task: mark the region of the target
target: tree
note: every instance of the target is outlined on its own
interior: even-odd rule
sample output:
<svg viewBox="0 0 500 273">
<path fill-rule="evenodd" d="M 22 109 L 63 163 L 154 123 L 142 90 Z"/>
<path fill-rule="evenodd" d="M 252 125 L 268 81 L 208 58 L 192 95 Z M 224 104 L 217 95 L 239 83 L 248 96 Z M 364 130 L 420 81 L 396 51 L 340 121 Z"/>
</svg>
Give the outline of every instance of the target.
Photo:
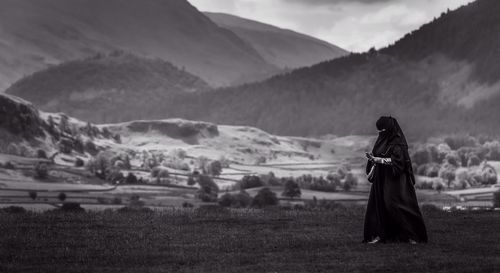
<svg viewBox="0 0 500 273">
<path fill-rule="evenodd" d="M 75 163 L 75 167 L 82 167 L 86 164 L 85 163 L 82 159 L 78 157 L 77 159 L 76 157 Z"/>
<path fill-rule="evenodd" d="M 219 176 L 222 172 L 222 165 L 220 161 L 214 161 L 210 163 L 210 170 L 209 174 L 213 175 L 214 176 Z"/>
<path fill-rule="evenodd" d="M 261 187 L 264 185 L 263 181 L 257 176 L 244 176 L 240 182 L 239 183 L 239 187 L 241 190 L 245 190 L 245 189 Z"/>
<path fill-rule="evenodd" d="M 69 120 L 68 116 L 64 115 L 61 115 L 59 125 L 59 129 L 61 133 L 66 133 L 70 131 L 69 126 Z"/>
<path fill-rule="evenodd" d="M 273 206 L 278 204 L 278 199 L 275 193 L 273 192 L 268 188 L 262 188 L 254 198 L 252 202 L 252 206 L 260 208 L 268 206 Z"/>
<path fill-rule="evenodd" d="M 32 200 L 36 200 L 37 196 L 37 192 L 35 191 L 31 191 L 29 192 L 29 196 Z"/>
<path fill-rule="evenodd" d="M 135 174 L 131 172 L 129 172 L 125 180 L 125 183 L 128 184 L 137 184 L 138 182 L 138 180 Z"/>
<path fill-rule="evenodd" d="M 62 202 L 63 202 L 67 199 L 67 195 L 63 192 L 62 192 L 58 195 L 58 199 Z"/>
<path fill-rule="evenodd" d="M 204 202 L 216 202 L 217 200 L 219 189 L 217 185 L 210 177 L 203 175 L 198 175 L 197 178 L 200 188 L 197 193 L 197 198 L 198 198 Z"/>
<path fill-rule="evenodd" d="M 282 194 L 282 196 L 289 197 L 293 199 L 295 197 L 299 197 L 301 196 L 301 192 L 300 188 L 298 184 L 292 180 L 288 180 L 285 184 L 284 190 Z"/>
<path fill-rule="evenodd" d="M 47 164 L 45 163 L 38 162 L 35 166 L 35 178 L 38 179 L 43 179 L 41 180 L 48 178 L 49 171 L 48 168 Z"/>
<path fill-rule="evenodd" d="M 41 149 L 37 150 L 37 158 L 43 159 L 47 159 L 47 155 L 45 151 Z"/>
<path fill-rule="evenodd" d="M 455 175 L 456 169 L 456 167 L 448 163 L 444 163 L 439 172 L 439 177 L 443 179 L 443 180 L 447 182 L 447 186 L 448 188 L 450 187 L 452 182 L 455 178 L 456 174 Z"/>
</svg>

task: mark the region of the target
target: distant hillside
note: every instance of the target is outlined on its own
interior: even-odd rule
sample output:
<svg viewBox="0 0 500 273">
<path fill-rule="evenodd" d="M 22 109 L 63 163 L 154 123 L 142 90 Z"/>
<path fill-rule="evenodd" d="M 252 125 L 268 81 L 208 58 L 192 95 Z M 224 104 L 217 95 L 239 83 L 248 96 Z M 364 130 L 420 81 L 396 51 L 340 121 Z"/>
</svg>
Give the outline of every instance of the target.
<svg viewBox="0 0 500 273">
<path fill-rule="evenodd" d="M 38 149 L 44 150 L 46 155 L 54 157 L 57 163 L 70 164 L 78 157 L 86 161 L 103 149 L 118 154 L 128 154 L 132 162 L 137 166 L 144 161 L 144 153 L 153 154 L 167 160 L 162 163 L 167 166 L 179 161 L 192 165 L 193 158 L 204 157 L 213 160 L 223 159 L 229 162 L 251 164 L 257 162 L 280 163 L 287 162 L 320 164 L 324 162 L 343 164 L 347 160 L 359 162 L 359 150 L 365 149 L 373 139 L 369 137 L 329 138 L 320 139 L 298 138 L 276 136 L 255 128 L 244 126 L 225 126 L 205 122 L 177 119 L 132 121 L 123 123 L 98 125 L 70 117 L 61 113 L 49 113 L 40 111 L 28 102 L 16 97 L 0 93 L 0 154 L 6 154 L 36 158 Z M 293 170 L 276 170 L 278 176 L 301 175 L 301 169 Z M 311 170 L 306 172 L 325 175 L 325 170 Z M 269 168 L 263 168 L 264 172 L 269 172 Z"/>
<path fill-rule="evenodd" d="M 202 92 L 210 89 L 207 83 L 199 78 L 177 68 L 171 64 L 158 59 L 148 59 L 121 52 L 115 52 L 108 55 L 97 55 L 91 58 L 64 63 L 36 73 L 16 83 L 5 92 L 23 97 L 46 111 L 57 112 L 61 111 L 91 121 L 111 122 L 128 120 L 138 115 L 135 113 L 144 113 L 140 116 L 147 116 L 152 113 L 152 109 L 162 109 L 162 101 L 167 101 L 169 97 L 179 94 L 193 92 Z"/>
<path fill-rule="evenodd" d="M 299 69 L 288 74 L 274 77 L 264 82 L 222 89 L 208 95 L 198 95 L 195 99 L 189 100 L 191 112 L 187 113 L 175 109 L 176 101 L 168 113 L 174 116 L 188 115 L 192 118 L 226 124 L 243 124 L 258 127 L 275 134 L 296 135 L 318 135 L 330 133 L 342 135 L 371 133 L 375 130 L 374 123 L 380 115 L 392 115 L 398 117 L 409 135 L 424 136 L 461 131 L 476 134 L 500 134 L 498 123 L 500 99 L 500 19 L 500 2 L 493 0 L 479 0 L 471 4 L 445 14 L 404 37 L 393 45 L 378 51 L 374 50 L 361 54 L 353 54 L 307 68 Z M 203 107 L 197 106 L 201 100 Z"/>
<path fill-rule="evenodd" d="M 269 62 L 281 68 L 296 68 L 313 65 L 320 62 L 337 58 L 348 54 L 348 52 L 336 46 L 315 38 L 288 30 L 227 14 L 219 13 L 212 13 L 204 12 L 210 19 L 221 27 L 231 30 L 257 50 L 260 55 Z"/>
<path fill-rule="evenodd" d="M 17 80 L 49 66 L 77 59 L 86 58 L 100 52 L 107 53 L 116 50 L 124 50 L 138 55 L 163 59 L 196 75 L 215 86 L 222 86 L 265 78 L 280 70 L 264 60 L 255 49 L 232 32 L 218 26 L 185 0 L 105 0 L 0 0 L 0 91 L 4 89 Z"/>
</svg>

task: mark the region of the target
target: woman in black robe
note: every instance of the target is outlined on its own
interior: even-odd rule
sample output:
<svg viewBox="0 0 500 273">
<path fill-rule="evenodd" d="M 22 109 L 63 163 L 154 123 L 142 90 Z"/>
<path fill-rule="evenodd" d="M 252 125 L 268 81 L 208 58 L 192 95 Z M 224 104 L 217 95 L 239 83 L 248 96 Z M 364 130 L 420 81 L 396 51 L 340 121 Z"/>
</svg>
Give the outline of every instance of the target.
<svg viewBox="0 0 500 273">
<path fill-rule="evenodd" d="M 408 146 L 404 135 L 396 119 L 389 117 L 381 117 L 376 124 L 379 134 L 371 154 L 366 154 L 368 161 L 366 172 L 372 184 L 367 207 L 364 226 L 364 243 L 393 242 L 423 243 L 427 242 L 427 231 L 417 201 L 414 185 L 415 178 L 413 174 L 412 166 L 408 151 Z"/>
</svg>

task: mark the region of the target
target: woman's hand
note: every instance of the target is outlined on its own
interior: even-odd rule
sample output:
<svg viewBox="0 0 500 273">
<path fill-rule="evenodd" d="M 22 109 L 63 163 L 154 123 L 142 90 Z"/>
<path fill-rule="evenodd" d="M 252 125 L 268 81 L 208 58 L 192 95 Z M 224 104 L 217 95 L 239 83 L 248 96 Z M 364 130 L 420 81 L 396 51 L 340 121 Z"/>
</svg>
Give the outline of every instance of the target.
<svg viewBox="0 0 500 273">
<path fill-rule="evenodd" d="M 366 152 L 365 155 L 368 160 L 372 162 L 376 161 L 373 159 L 375 159 L 373 155 L 370 153 Z"/>
</svg>

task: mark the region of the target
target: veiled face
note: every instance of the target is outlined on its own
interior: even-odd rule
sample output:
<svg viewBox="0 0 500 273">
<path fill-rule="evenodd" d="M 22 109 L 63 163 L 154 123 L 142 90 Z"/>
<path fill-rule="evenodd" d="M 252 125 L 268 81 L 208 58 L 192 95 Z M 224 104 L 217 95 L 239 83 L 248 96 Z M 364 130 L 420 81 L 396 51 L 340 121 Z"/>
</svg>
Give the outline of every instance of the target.
<svg viewBox="0 0 500 273">
<path fill-rule="evenodd" d="M 390 131 L 393 125 L 392 120 L 390 117 L 382 117 L 378 119 L 376 123 L 376 127 L 379 133 L 379 134 L 383 134 L 386 132 Z"/>
</svg>

